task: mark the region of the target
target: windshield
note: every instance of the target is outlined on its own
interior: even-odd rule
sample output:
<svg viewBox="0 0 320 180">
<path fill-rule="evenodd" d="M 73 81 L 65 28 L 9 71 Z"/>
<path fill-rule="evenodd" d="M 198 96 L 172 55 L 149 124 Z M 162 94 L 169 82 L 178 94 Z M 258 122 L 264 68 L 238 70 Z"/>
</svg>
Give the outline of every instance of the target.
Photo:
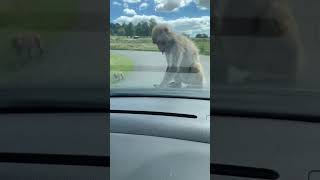
<svg viewBox="0 0 320 180">
<path fill-rule="evenodd" d="M 177 96 L 209 98 L 210 82 L 210 1 L 126 1 L 110 0 L 110 76 L 111 96 L 118 94 L 127 95 L 133 94 Z"/>
<path fill-rule="evenodd" d="M 288 1 L 284 0 L 273 1 L 267 0 L 215 0 L 215 20 L 214 25 L 216 28 L 215 48 L 216 55 L 213 59 L 214 89 L 213 88 L 215 105 L 216 109 L 243 110 L 249 112 L 263 112 L 308 115 L 320 115 L 318 110 L 319 104 L 320 81 L 319 80 L 319 60 L 320 54 L 319 47 L 319 8 L 320 2 L 315 0 L 304 1 L 292 0 Z"/>
<path fill-rule="evenodd" d="M 19 105 L 20 106 L 42 106 L 46 103 L 51 103 L 55 106 L 63 106 L 64 103 L 68 103 L 73 106 L 79 106 L 99 103 L 105 107 L 107 99 L 105 94 L 107 90 L 106 68 L 107 66 L 105 59 L 105 37 L 104 19 L 106 10 L 102 8 L 99 1 L 76 0 L 39 1 L 37 0 L 5 0 L 0 2 L 0 83 L 0 91 L 1 95 L 0 106 L 3 107 Z"/>
</svg>

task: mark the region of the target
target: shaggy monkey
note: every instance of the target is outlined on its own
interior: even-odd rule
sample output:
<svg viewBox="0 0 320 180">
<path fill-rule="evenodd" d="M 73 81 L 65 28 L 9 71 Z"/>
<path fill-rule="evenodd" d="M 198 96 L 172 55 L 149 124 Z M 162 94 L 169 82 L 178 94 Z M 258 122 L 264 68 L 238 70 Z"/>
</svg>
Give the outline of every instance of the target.
<svg viewBox="0 0 320 180">
<path fill-rule="evenodd" d="M 291 9 L 289 0 L 213 0 L 216 15 L 215 20 L 215 44 L 214 51 L 215 51 L 213 71 L 214 75 L 214 83 L 257 82 L 266 82 L 295 83 L 299 69 L 302 50 L 297 24 Z"/>
<path fill-rule="evenodd" d="M 12 40 L 12 45 L 18 55 L 22 55 L 23 52 L 26 52 L 28 57 L 31 58 L 32 58 L 32 49 L 38 49 L 39 51 L 40 56 L 42 56 L 44 52 L 42 46 L 40 34 L 35 32 L 25 32 L 23 33 L 19 33 L 14 36 Z"/>
<path fill-rule="evenodd" d="M 171 27 L 165 24 L 158 24 L 153 28 L 152 33 L 152 39 L 153 43 L 157 45 L 160 51 L 165 54 L 167 62 L 167 68 L 164 77 L 162 81 L 159 85 L 153 85 L 156 87 L 161 87 L 159 88 L 168 87 L 182 87 L 182 84 L 186 84 L 189 88 L 202 88 L 204 80 L 203 70 L 199 58 L 198 50 L 192 41 L 186 37 L 182 35 L 177 34 L 171 30 Z"/>
</svg>

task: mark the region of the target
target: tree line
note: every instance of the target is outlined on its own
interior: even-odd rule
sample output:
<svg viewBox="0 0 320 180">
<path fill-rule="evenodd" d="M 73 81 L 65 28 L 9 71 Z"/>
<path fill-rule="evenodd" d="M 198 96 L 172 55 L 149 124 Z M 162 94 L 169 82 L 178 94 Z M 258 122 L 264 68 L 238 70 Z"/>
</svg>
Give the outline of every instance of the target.
<svg viewBox="0 0 320 180">
<path fill-rule="evenodd" d="M 154 19 L 150 19 L 149 22 L 139 22 L 139 23 L 135 25 L 132 23 L 131 22 L 127 24 L 125 23 L 121 24 L 117 23 L 111 23 L 110 26 L 110 33 L 111 35 L 120 36 L 151 36 L 152 31 L 153 27 L 157 24 L 155 20 Z"/>
<path fill-rule="evenodd" d="M 117 23 L 110 23 L 110 34 L 113 36 L 131 36 L 129 37 L 136 36 L 151 36 L 152 31 L 153 27 L 157 25 L 157 23 L 155 19 L 151 19 L 147 22 L 139 22 L 139 23 L 135 25 L 132 23 L 125 23 L 121 24 Z M 204 34 L 198 34 L 194 37 L 199 38 L 208 38 L 208 35 L 203 33 Z M 183 33 L 184 36 L 191 37 L 187 34 Z"/>
</svg>

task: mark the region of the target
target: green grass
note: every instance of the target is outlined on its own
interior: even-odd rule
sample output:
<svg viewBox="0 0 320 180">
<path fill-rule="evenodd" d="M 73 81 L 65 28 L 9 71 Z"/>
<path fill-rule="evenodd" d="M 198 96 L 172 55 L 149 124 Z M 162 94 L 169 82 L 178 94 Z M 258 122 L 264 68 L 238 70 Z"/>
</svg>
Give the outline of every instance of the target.
<svg viewBox="0 0 320 180">
<path fill-rule="evenodd" d="M 123 73 L 126 78 L 128 74 L 128 73 L 133 70 L 134 65 L 133 61 L 129 58 L 125 56 L 120 55 L 116 55 L 112 54 L 110 56 L 110 80 L 111 84 L 113 84 L 118 83 L 112 77 L 113 74 L 119 72 Z"/>
<path fill-rule="evenodd" d="M 32 31 L 39 32 L 46 48 L 48 48 L 56 43 L 59 39 L 59 31 L 64 31 L 74 25 L 77 17 L 77 11 L 76 6 L 77 0 L 56 0 L 52 1 L 42 0 L 3 0 L 5 1 L 0 3 L 0 56 L 1 60 L 0 63 L 0 71 L 1 75 L 0 78 L 5 78 L 4 73 L 16 71 L 21 59 L 18 59 L 11 45 L 11 38 L 18 32 Z"/>
<path fill-rule="evenodd" d="M 127 50 L 146 51 L 158 51 L 157 47 L 152 42 L 151 37 L 142 37 L 138 39 L 130 39 L 124 36 L 111 36 L 110 39 L 110 49 L 115 50 Z M 210 55 L 210 40 L 208 39 L 202 39 L 192 38 L 199 50 L 199 53 L 203 55 Z"/>
<path fill-rule="evenodd" d="M 192 40 L 194 41 L 199 50 L 199 53 L 203 55 L 207 55 L 210 56 L 210 39 L 200 38 L 193 38 Z"/>
<path fill-rule="evenodd" d="M 115 50 L 131 50 L 150 51 L 155 51 L 159 50 L 157 48 L 152 42 L 150 37 L 142 37 L 138 39 L 130 39 L 124 36 L 111 36 L 110 41 L 110 49 Z"/>
</svg>

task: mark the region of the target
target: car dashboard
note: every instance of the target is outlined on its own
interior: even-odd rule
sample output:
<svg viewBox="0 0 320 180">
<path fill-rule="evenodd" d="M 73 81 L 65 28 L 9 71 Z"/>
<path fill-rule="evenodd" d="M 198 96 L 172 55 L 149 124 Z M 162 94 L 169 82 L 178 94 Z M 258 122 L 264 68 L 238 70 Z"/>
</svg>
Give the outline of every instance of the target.
<svg viewBox="0 0 320 180">
<path fill-rule="evenodd" d="M 111 163 L 110 170 L 110 179 L 117 180 L 147 180 L 151 179 L 156 180 L 168 179 L 177 180 L 192 180 L 197 179 L 202 180 L 206 180 L 210 178 L 210 137 L 209 100 L 180 98 L 150 97 L 112 97 L 110 101 L 111 112 L 110 115 L 110 126 L 111 130 L 110 141 L 110 159 Z"/>
<path fill-rule="evenodd" d="M 319 179 L 320 161 L 319 153 L 320 149 L 319 143 L 320 131 L 320 123 L 308 122 L 301 118 L 301 121 L 286 119 L 280 119 L 226 116 L 216 115 L 213 124 L 215 129 L 212 133 L 213 144 L 211 144 L 213 148 L 211 152 L 211 162 L 214 164 L 222 164 L 233 165 L 239 167 L 250 167 L 239 174 L 239 168 L 228 169 L 231 173 L 233 170 L 233 177 L 226 173 L 211 175 L 214 180 L 237 180 L 254 179 L 258 180 L 263 179 L 294 180 L 314 180 Z M 264 172 L 259 171 L 264 168 Z"/>
<path fill-rule="evenodd" d="M 106 135 L 108 125 L 106 113 L 92 112 L 65 112 L 61 113 L 57 112 L 53 113 L 49 112 L 35 113 L 20 112 L 8 113 L 1 113 L 0 116 L 0 179 L 23 180 L 36 180 L 44 179 L 49 180 L 64 179 L 85 180 L 89 179 L 96 180 L 105 180 L 109 173 L 108 163 L 109 147 L 109 136 Z"/>
</svg>

